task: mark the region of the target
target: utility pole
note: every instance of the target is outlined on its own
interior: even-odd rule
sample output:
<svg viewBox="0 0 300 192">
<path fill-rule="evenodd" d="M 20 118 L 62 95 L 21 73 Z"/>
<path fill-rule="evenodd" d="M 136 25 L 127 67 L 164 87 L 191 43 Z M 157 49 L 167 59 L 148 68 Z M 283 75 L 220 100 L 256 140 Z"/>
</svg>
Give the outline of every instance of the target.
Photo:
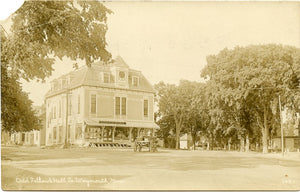
<svg viewBox="0 0 300 192">
<path fill-rule="evenodd" d="M 283 127 L 282 122 L 283 124 L 282 120 L 283 122 L 281 109 L 281 105 L 280 94 L 279 96 L 279 104 L 280 118 L 281 133 L 281 146 L 282 156 L 284 156 L 284 146 L 283 131 Z"/>
</svg>

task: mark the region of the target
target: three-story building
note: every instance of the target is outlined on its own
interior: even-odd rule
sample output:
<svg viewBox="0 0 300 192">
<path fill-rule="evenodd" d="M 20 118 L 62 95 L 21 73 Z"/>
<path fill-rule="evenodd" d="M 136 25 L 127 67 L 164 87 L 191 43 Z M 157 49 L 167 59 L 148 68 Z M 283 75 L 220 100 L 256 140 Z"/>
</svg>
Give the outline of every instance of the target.
<svg viewBox="0 0 300 192">
<path fill-rule="evenodd" d="M 66 142 L 74 144 L 80 144 L 88 142 L 118 142 L 122 143 L 131 142 L 137 137 L 141 135 L 152 135 L 158 127 L 154 122 L 154 89 L 140 71 L 130 69 L 121 57 L 117 57 L 112 64 L 105 65 L 101 62 L 96 62 L 89 67 L 85 66 L 60 77 L 51 82 L 51 90 L 45 95 L 46 103 L 46 145 L 61 144 Z"/>
</svg>

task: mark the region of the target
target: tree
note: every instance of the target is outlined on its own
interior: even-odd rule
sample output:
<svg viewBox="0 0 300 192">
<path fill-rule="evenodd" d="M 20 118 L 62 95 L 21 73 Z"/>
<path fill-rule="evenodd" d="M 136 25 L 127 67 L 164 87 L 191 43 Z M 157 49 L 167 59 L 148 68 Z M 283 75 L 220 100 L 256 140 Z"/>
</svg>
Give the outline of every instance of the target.
<svg viewBox="0 0 300 192">
<path fill-rule="evenodd" d="M 268 128 L 276 123 L 276 109 L 278 101 L 278 95 L 282 96 L 284 105 L 289 106 L 291 103 L 291 95 L 294 99 L 299 97 L 299 90 L 291 88 L 291 82 L 296 82 L 300 83 L 300 76 L 299 78 L 300 68 L 299 49 L 294 47 L 270 44 L 268 45 L 253 45 L 245 47 L 237 47 L 232 50 L 224 49 L 217 55 L 212 55 L 207 57 L 208 65 L 203 69 L 202 74 L 203 77 L 209 78 L 209 81 L 213 81 L 222 90 L 216 94 L 224 94 L 218 96 L 223 102 L 235 107 L 233 112 L 240 120 L 236 119 L 235 122 L 244 125 L 255 122 L 261 128 L 261 132 L 263 144 L 263 152 L 267 153 L 268 140 L 270 129 Z M 251 118 L 247 120 L 245 117 L 251 114 Z M 237 114 L 243 109 L 245 113 Z M 245 129 L 250 130 L 249 127 Z"/>
<path fill-rule="evenodd" d="M 43 81 L 46 77 L 50 76 L 53 69 L 54 57 L 63 58 L 61 57 L 66 56 L 74 60 L 79 59 L 85 60 L 88 67 L 95 60 L 99 59 L 106 63 L 110 62 L 111 58 L 111 54 L 106 49 L 106 44 L 105 36 L 107 29 L 106 21 L 107 15 L 112 12 L 103 5 L 103 4 L 97 1 L 61 1 L 25 1 L 23 5 L 13 14 L 11 32 L 5 33 L 1 28 L 1 72 L 2 91 L 2 96 L 3 100 L 2 105 L 2 115 L 2 123 L 7 126 L 11 125 L 17 130 L 13 125 L 15 120 L 21 117 L 16 113 L 19 109 L 15 107 L 13 101 L 19 95 L 8 95 L 11 93 L 5 89 L 18 90 L 14 93 L 22 95 L 20 102 L 27 106 L 27 112 L 24 112 L 25 116 L 30 113 L 29 107 L 31 103 L 25 93 L 21 91 L 20 83 L 17 82 L 22 78 L 28 81 L 34 79 Z M 27 118 L 19 127 L 27 127 L 33 122 L 28 122 L 28 126 L 24 124 L 31 119 Z M 16 81 L 16 83 L 11 82 Z"/>
<path fill-rule="evenodd" d="M 195 87 L 193 83 L 185 80 L 181 80 L 179 85 L 178 86 L 167 84 L 167 85 L 162 82 L 161 82 L 155 86 L 158 92 L 159 100 L 158 104 L 159 110 L 162 116 L 166 116 L 173 117 L 175 123 L 176 143 L 176 149 L 179 149 L 180 134 L 182 130 L 186 116 L 190 110 L 191 108 L 192 97 L 191 96 L 193 91 Z"/>
<path fill-rule="evenodd" d="M 175 124 L 174 119 L 172 115 L 166 116 L 162 116 L 159 112 L 155 114 L 157 115 L 156 123 L 159 125 L 160 128 L 157 133 L 156 133 L 159 138 L 163 139 L 164 143 L 164 147 L 171 147 L 172 145 L 172 139 L 174 135 L 171 133 L 175 133 L 174 127 L 175 129 Z"/>
<path fill-rule="evenodd" d="M 15 12 L 12 18 L 13 23 L 11 29 L 11 33 L 8 38 L 7 47 L 3 54 L 7 62 L 13 70 L 23 78 L 27 80 L 35 78 L 43 80 L 47 76 L 51 75 L 52 65 L 54 61 L 53 56 L 58 56 L 61 60 L 64 55 L 74 60 L 79 59 L 84 59 L 89 66 L 94 60 L 100 59 L 105 62 L 109 62 L 111 58 L 111 54 L 106 49 L 106 44 L 105 36 L 107 29 L 106 21 L 108 14 L 112 12 L 103 5 L 103 4 L 97 1 L 78 1 L 78 4 L 74 1 L 25 1 L 23 5 Z"/>
<path fill-rule="evenodd" d="M 12 75 L 7 73 L 6 68 L 1 65 L 1 117 L 2 127 L 1 129 L 10 133 L 17 131 L 27 131 L 35 129 L 38 129 L 38 119 L 35 114 L 32 108 L 32 101 L 28 97 L 27 93 L 23 92 L 20 84 L 17 79 L 12 76 Z"/>
<path fill-rule="evenodd" d="M 202 83 L 192 82 L 191 81 L 189 86 L 191 87 L 191 88 L 189 93 L 191 102 L 190 101 L 190 106 L 186 106 L 189 108 L 185 116 L 184 127 L 186 128 L 186 132 L 187 132 L 191 133 L 194 150 L 196 146 L 196 139 L 200 132 L 203 133 L 201 134 L 206 133 L 206 129 L 209 123 L 209 119 L 207 107 L 205 104 L 206 102 L 205 92 L 206 84 Z"/>
</svg>

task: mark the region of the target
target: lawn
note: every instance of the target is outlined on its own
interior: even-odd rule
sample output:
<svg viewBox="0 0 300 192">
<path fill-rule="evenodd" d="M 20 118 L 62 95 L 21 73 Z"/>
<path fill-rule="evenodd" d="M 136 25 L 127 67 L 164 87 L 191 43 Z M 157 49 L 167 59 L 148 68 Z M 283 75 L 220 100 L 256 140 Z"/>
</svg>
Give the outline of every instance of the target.
<svg viewBox="0 0 300 192">
<path fill-rule="evenodd" d="M 114 190 L 129 189 L 133 190 L 182 189 L 191 190 L 195 189 L 212 190 L 252 190 L 256 189 L 263 190 L 300 190 L 300 158 L 296 157 L 292 159 L 288 158 L 282 158 L 278 155 L 251 153 L 246 153 L 219 151 L 189 151 L 161 150 L 155 153 L 143 152 L 138 153 L 131 150 L 124 150 L 118 149 L 114 150 L 86 148 L 60 149 L 42 149 L 35 147 L 2 147 L 2 190 L 68 190 Z"/>
</svg>

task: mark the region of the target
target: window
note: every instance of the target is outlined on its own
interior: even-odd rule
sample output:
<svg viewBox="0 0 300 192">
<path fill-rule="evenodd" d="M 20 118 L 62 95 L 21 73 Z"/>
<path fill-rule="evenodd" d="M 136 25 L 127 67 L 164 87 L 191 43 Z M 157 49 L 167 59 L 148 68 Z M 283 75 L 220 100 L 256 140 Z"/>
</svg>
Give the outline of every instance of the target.
<svg viewBox="0 0 300 192">
<path fill-rule="evenodd" d="M 61 99 L 59 102 L 59 118 L 61 118 L 61 109 L 62 111 L 61 104 Z"/>
<path fill-rule="evenodd" d="M 124 81 L 126 77 L 126 75 L 124 71 L 120 71 L 119 74 L 119 80 L 120 80 Z"/>
<path fill-rule="evenodd" d="M 68 126 L 67 135 L 68 141 L 70 141 L 71 132 L 71 128 L 69 124 Z"/>
<path fill-rule="evenodd" d="M 61 82 L 61 88 L 62 88 L 66 87 L 67 81 L 66 83 L 66 79 L 62 79 Z"/>
<path fill-rule="evenodd" d="M 53 140 L 56 140 L 56 127 L 53 127 Z"/>
<path fill-rule="evenodd" d="M 126 115 L 126 97 L 116 97 L 115 102 L 115 114 L 118 115 Z"/>
<path fill-rule="evenodd" d="M 106 83 L 110 83 L 110 74 L 108 73 L 103 73 L 103 82 Z"/>
<path fill-rule="evenodd" d="M 72 104 L 71 99 L 72 101 L 72 95 L 68 95 L 68 115 L 71 115 L 72 109 Z"/>
<path fill-rule="evenodd" d="M 52 135 L 50 131 L 49 136 L 49 141 L 53 140 L 52 139 Z"/>
<path fill-rule="evenodd" d="M 126 115 L 126 98 L 124 97 L 122 97 L 122 115 Z"/>
<path fill-rule="evenodd" d="M 97 138 L 97 132 L 98 128 L 92 127 L 89 128 L 89 134 L 88 132 L 89 138 Z"/>
<path fill-rule="evenodd" d="M 77 110 L 77 113 L 80 114 L 80 95 L 78 95 L 78 100 L 77 105 L 78 103 L 77 108 L 78 106 Z"/>
<path fill-rule="evenodd" d="M 59 126 L 59 132 L 58 130 L 59 134 L 58 141 L 60 143 L 62 143 L 63 127 L 61 126 Z"/>
<path fill-rule="evenodd" d="M 132 78 L 132 85 L 136 87 L 139 85 L 139 78 L 134 76 Z"/>
<path fill-rule="evenodd" d="M 56 105 L 54 108 L 54 117 L 52 118 L 56 119 Z"/>
<path fill-rule="evenodd" d="M 148 117 L 148 100 L 144 100 L 144 117 Z"/>
<path fill-rule="evenodd" d="M 116 97 L 115 104 L 115 113 L 116 115 L 120 115 L 120 97 Z"/>
<path fill-rule="evenodd" d="M 77 123 L 76 126 L 76 133 L 75 138 L 77 139 L 81 139 L 82 133 L 82 125 L 79 123 Z"/>
<path fill-rule="evenodd" d="M 91 111 L 89 111 L 93 114 L 97 113 L 96 112 L 96 94 L 92 94 L 91 97 L 91 104 L 90 102 L 91 106 Z"/>
<path fill-rule="evenodd" d="M 69 85 L 71 81 L 71 77 L 69 77 L 71 76 L 67 77 L 66 81 L 66 85 Z"/>
</svg>

